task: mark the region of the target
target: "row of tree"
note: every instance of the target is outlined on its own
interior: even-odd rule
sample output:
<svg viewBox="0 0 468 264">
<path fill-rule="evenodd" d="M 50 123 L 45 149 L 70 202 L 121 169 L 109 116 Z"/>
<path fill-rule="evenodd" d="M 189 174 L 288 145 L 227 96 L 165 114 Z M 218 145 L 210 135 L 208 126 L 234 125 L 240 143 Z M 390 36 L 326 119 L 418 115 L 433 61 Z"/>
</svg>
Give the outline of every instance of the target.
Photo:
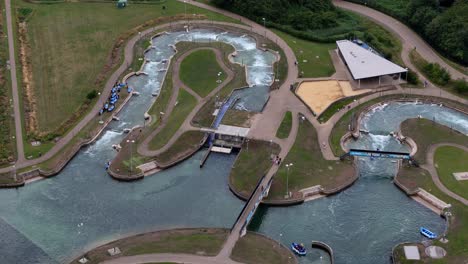
<svg viewBox="0 0 468 264">
<path fill-rule="evenodd" d="M 411 27 L 430 43 L 434 47 L 439 51 L 448 57 L 466 66 L 468 65 L 468 0 L 408 0 L 410 1 L 395 0 L 396 3 L 389 4 L 378 0 L 347 0 L 349 1 L 367 5 L 377 9 L 399 19 Z"/>
<path fill-rule="evenodd" d="M 227 9 L 261 23 L 263 18 L 270 23 L 281 25 L 287 25 L 292 27 L 297 30 L 308 30 L 323 29 L 337 26 L 338 10 L 332 5 L 330 0 L 213 0 L 213 3 L 222 8 Z"/>
</svg>

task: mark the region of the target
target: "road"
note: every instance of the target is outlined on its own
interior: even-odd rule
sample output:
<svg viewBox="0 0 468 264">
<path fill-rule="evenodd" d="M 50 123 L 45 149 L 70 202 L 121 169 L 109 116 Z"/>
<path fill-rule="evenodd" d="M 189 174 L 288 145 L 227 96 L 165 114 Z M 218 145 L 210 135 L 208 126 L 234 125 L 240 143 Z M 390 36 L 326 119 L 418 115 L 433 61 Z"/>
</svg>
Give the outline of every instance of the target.
<svg viewBox="0 0 468 264">
<path fill-rule="evenodd" d="M 16 137 L 17 163 L 21 163 L 25 160 L 23 143 L 22 124 L 20 105 L 19 98 L 17 79 L 16 70 L 17 70 L 16 63 L 14 41 L 13 27 L 12 23 L 11 12 L 11 0 L 5 0 L 6 19 L 7 25 L 7 31 L 9 54 L 10 69 L 11 79 L 12 93 L 13 97 L 14 113 Z"/>
<path fill-rule="evenodd" d="M 383 26 L 398 36 L 402 42 L 403 47 L 402 58 L 407 66 L 411 66 L 409 62 L 409 52 L 416 47 L 416 51 L 424 58 L 428 61 L 434 63 L 438 63 L 449 71 L 453 79 L 458 79 L 463 78 L 468 79 L 468 76 L 457 70 L 448 64 L 433 50 L 431 46 L 424 41 L 418 34 L 413 31 L 404 24 L 397 20 L 383 13 L 368 7 L 361 5 L 339 0 L 334 0 L 333 3 L 335 6 L 355 12 L 365 16 Z"/>
</svg>

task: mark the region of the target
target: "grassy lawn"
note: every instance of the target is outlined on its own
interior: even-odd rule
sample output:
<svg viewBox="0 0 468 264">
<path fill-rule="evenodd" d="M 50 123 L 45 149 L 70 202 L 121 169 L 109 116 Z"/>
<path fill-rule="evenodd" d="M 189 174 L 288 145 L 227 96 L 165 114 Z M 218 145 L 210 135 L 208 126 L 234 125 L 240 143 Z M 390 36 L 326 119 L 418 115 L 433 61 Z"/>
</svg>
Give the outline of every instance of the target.
<svg viewBox="0 0 468 264">
<path fill-rule="evenodd" d="M 226 78 L 226 74 L 219 65 L 215 53 L 211 50 L 197 50 L 187 56 L 182 62 L 180 68 L 180 80 L 202 97 L 205 97 L 220 84 L 216 80 L 224 81 Z M 221 72 L 220 76 L 217 75 Z"/>
<path fill-rule="evenodd" d="M 14 127 L 14 120 L 11 115 L 13 111 L 11 98 L 12 96 L 10 78 L 10 72 L 8 71 L 6 62 L 8 58 L 8 44 L 6 36 L 6 19 L 4 16 L 4 11 L 0 15 L 0 166 L 5 165 L 15 160 L 15 139 L 11 138 L 15 134 Z M 4 4 L 3 1 L 0 5 L 0 9 L 4 10 Z"/>
<path fill-rule="evenodd" d="M 243 147 L 234 164 L 229 177 L 231 186 L 238 192 L 247 196 L 251 194 L 260 178 L 269 170 L 272 165 L 271 155 L 276 155 L 280 152 L 280 148 L 277 144 L 264 141 L 250 140 L 244 143 Z"/>
<path fill-rule="evenodd" d="M 197 100 L 189 93 L 183 89 L 180 89 L 177 99 L 177 104 L 174 108 L 164 128 L 151 140 L 149 144 L 149 148 L 156 150 L 164 146 L 174 134 L 180 127 L 185 120 L 187 116 L 197 104 Z"/>
<path fill-rule="evenodd" d="M 456 180 L 452 173 L 457 172 L 468 172 L 468 152 L 465 151 L 459 148 L 447 146 L 443 146 L 438 148 L 435 153 L 434 163 L 435 163 L 439 177 L 444 185 L 450 190 L 467 199 L 468 199 L 468 181 L 460 181 Z"/>
<path fill-rule="evenodd" d="M 404 166 L 398 174 L 398 181 L 411 190 L 421 187 L 444 201 L 452 205 L 450 210 L 454 216 L 450 218 L 450 229 L 447 237 L 450 243 L 446 244 L 442 244 L 436 240 L 435 244 L 441 246 L 446 249 L 448 254 L 441 262 L 433 261 L 430 263 L 463 263 L 468 257 L 468 249 L 466 246 L 468 243 L 468 212 L 468 207 L 453 199 L 446 195 L 435 186 L 428 172 L 420 168 Z M 413 138 L 418 146 L 418 151 L 416 154 L 419 160 L 424 161 L 427 149 L 429 145 L 444 142 L 462 144 L 468 147 L 468 141 L 466 136 L 457 133 L 446 127 L 425 119 L 410 119 L 402 123 L 401 127 L 404 135 Z M 461 156 L 455 157 L 455 153 L 444 153 L 446 147 L 442 147 L 442 153 L 436 151 L 436 157 L 437 163 L 442 162 L 439 166 L 438 173 L 443 172 L 440 176 L 442 181 L 449 188 L 454 187 L 445 181 L 446 176 L 454 177 L 450 174 L 449 176 L 444 173 L 450 171 L 452 167 L 459 168 L 458 165 L 466 167 L 466 159 Z M 455 193 L 456 188 L 452 189 Z M 462 163 L 458 163 L 459 159 Z M 465 157 L 468 154 L 464 153 Z"/>
<path fill-rule="evenodd" d="M 24 153 L 26 158 L 29 159 L 34 159 L 39 157 L 49 151 L 55 144 L 54 142 L 41 142 L 41 145 L 37 146 L 33 146 L 32 147 L 31 142 L 25 142 L 24 147 Z"/>
<path fill-rule="evenodd" d="M 232 252 L 230 257 L 234 260 L 238 262 L 249 264 L 289 264 L 296 263 L 294 256 L 287 248 L 282 247 L 276 242 L 272 240 L 267 240 L 261 236 L 257 234 L 251 233 L 247 233 L 247 235 L 238 240 Z"/>
<path fill-rule="evenodd" d="M 350 162 L 334 161 L 328 161 L 323 158 L 317 136 L 316 130 L 310 122 L 299 120 L 299 129 L 295 143 L 284 160 L 274 179 L 270 192 L 269 198 L 273 198 L 281 199 L 286 193 L 287 170 L 285 165 L 291 163 L 294 165 L 290 167 L 289 176 L 288 190 L 294 194 L 301 189 L 321 184 L 324 189 L 331 189 L 340 186 L 354 177 L 354 169 Z"/>
<path fill-rule="evenodd" d="M 200 143 L 203 139 L 205 135 L 205 132 L 195 131 L 187 131 L 179 137 L 179 138 L 168 150 L 161 154 L 156 157 L 156 161 L 161 165 L 165 165 L 173 161 L 185 156 L 199 148 Z"/>
<path fill-rule="evenodd" d="M 223 118 L 221 123 L 225 125 L 237 126 L 244 127 L 251 127 L 251 119 L 255 113 L 239 110 L 233 109 L 229 109 L 225 114 Z"/>
<path fill-rule="evenodd" d="M 329 50 L 335 49 L 336 45 L 333 43 L 327 44 L 309 41 L 301 39 L 295 37 L 285 33 L 278 30 L 272 30 L 280 37 L 291 47 L 295 54 L 298 61 L 299 73 L 303 72 L 302 77 L 306 78 L 319 77 L 324 77 L 331 76 L 335 71 L 331 58 L 329 54 Z"/>
<path fill-rule="evenodd" d="M 281 139 L 287 138 L 289 136 L 292 125 L 292 114 L 289 110 L 288 112 L 286 112 L 280 125 L 280 126 L 277 131 L 276 136 L 277 137 Z"/>
<path fill-rule="evenodd" d="M 232 46 L 222 43 L 212 43 L 210 44 L 206 44 L 221 50 L 226 56 L 223 57 L 224 63 L 227 66 L 234 72 L 234 77 L 232 81 L 226 84 L 220 91 L 217 95 L 211 98 L 206 102 L 195 116 L 192 121 L 193 125 L 204 127 L 210 127 L 214 119 L 213 113 L 215 109 L 215 101 L 221 102 L 225 100 L 231 93 L 235 89 L 247 86 L 246 77 L 244 68 L 238 64 L 231 63 L 227 57 L 228 54 L 230 54 L 235 50 Z M 225 115 L 230 115 L 230 109 Z"/>
<path fill-rule="evenodd" d="M 111 49 L 118 38 L 124 36 L 134 28 L 150 20 L 160 17 L 166 17 L 184 13 L 184 4 L 177 1 L 168 1 L 163 4 L 145 5 L 134 4 L 124 9 L 117 9 L 114 3 L 63 3 L 51 5 L 42 5 L 32 4 L 20 1 L 15 1 L 15 7 L 32 8 L 32 14 L 28 21 L 28 38 L 31 45 L 31 53 L 32 77 L 35 95 L 39 128 L 40 132 L 48 132 L 54 130 L 70 118 L 85 101 L 86 94 L 93 90 L 102 90 L 102 86 L 112 70 L 106 67 Z M 189 5 L 187 5 L 187 14 L 204 14 L 208 19 L 235 22 L 237 21 L 212 12 Z M 114 60 L 121 60 L 120 52 Z M 162 5 L 166 6 L 166 10 L 162 10 Z M 105 74 L 101 74 L 104 70 Z"/>
<path fill-rule="evenodd" d="M 207 256 L 214 256 L 220 251 L 223 244 L 228 235 L 229 231 L 225 229 L 178 229 L 174 230 L 158 231 L 129 237 L 118 240 L 96 248 L 84 255 L 90 260 L 89 264 L 95 264 L 111 259 L 106 250 L 118 246 L 124 256 L 129 256 L 142 254 L 161 253 L 176 253 L 193 254 Z M 71 263 L 78 263 L 77 259 Z"/>
<path fill-rule="evenodd" d="M 318 120 L 320 123 L 324 123 L 328 121 L 334 114 L 341 110 L 347 105 L 360 98 L 364 97 L 366 95 L 357 95 L 359 96 L 348 97 L 333 103 L 323 112 L 318 116 Z"/>
<path fill-rule="evenodd" d="M 411 138 L 417 143 L 418 149 L 414 157 L 419 163 L 425 163 L 426 159 L 426 154 L 428 149 L 430 145 L 438 143 L 454 143 L 466 146 L 468 147 L 468 140 L 466 136 L 456 131 L 452 131 L 451 129 L 447 127 L 426 119 L 410 119 L 405 121 L 401 125 L 401 130 L 403 135 Z"/>
</svg>

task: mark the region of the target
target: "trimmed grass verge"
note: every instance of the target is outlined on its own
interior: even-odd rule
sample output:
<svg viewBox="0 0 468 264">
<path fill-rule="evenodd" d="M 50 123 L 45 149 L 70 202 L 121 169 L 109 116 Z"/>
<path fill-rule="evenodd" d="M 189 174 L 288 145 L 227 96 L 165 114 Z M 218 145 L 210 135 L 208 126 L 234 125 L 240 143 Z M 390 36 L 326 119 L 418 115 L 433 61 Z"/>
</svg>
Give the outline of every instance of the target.
<svg viewBox="0 0 468 264">
<path fill-rule="evenodd" d="M 180 78 L 182 82 L 202 97 L 206 97 L 210 92 L 218 86 L 217 80 L 224 81 L 226 78 L 226 74 L 217 62 L 215 53 L 211 50 L 197 50 L 189 55 L 181 62 L 180 69 Z M 217 75 L 221 72 L 220 76 Z"/>
<path fill-rule="evenodd" d="M 292 125 L 292 114 L 289 110 L 288 112 L 286 112 L 280 125 L 280 126 L 277 131 L 276 136 L 277 137 L 281 139 L 288 138 Z"/>
<path fill-rule="evenodd" d="M 9 74 L 11 73 L 7 70 L 8 45 L 6 35 L 6 19 L 4 16 L 4 12 L 0 13 L 0 166 L 8 164 L 16 159 L 15 149 L 16 147 L 16 141 L 13 137 L 15 132 L 14 125 L 14 119 L 12 116 L 12 109 L 13 102 L 9 100 L 12 98 L 11 86 Z M 0 9 L 4 10 L 4 3 L 0 3 Z"/>
<path fill-rule="evenodd" d="M 90 260 L 89 264 L 96 264 L 106 260 L 118 258 L 119 256 L 110 257 L 106 250 L 118 246 L 122 253 L 121 255 L 128 256 L 143 254 L 162 253 L 176 253 L 193 254 L 207 256 L 215 256 L 220 250 L 229 233 L 227 229 L 178 229 L 174 230 L 169 230 L 152 232 L 121 239 L 96 248 L 84 255 Z M 77 258 L 72 264 L 79 263 Z"/>
<path fill-rule="evenodd" d="M 435 153 L 435 158 L 434 162 L 440 179 L 445 186 L 452 191 L 465 198 L 468 199 L 468 181 L 460 181 L 456 180 L 452 173 L 457 172 L 468 172 L 468 152 L 458 148 L 449 146 L 442 146 L 437 149 Z"/>
<path fill-rule="evenodd" d="M 162 129 L 149 143 L 149 149 L 156 150 L 164 146 L 176 132 L 181 126 L 185 120 L 187 116 L 197 104 L 197 100 L 189 93 L 183 89 L 179 89 L 179 93 L 177 99 L 177 104 L 173 110 L 166 124 Z"/>
<path fill-rule="evenodd" d="M 205 132 L 195 131 L 187 131 L 181 135 L 177 141 L 166 151 L 162 153 L 156 157 L 156 161 L 161 165 L 166 165 L 176 160 L 189 154 L 194 152 L 195 150 L 199 148 L 200 143 L 203 139 L 205 135 Z"/>
<path fill-rule="evenodd" d="M 280 148 L 278 144 L 264 141 L 254 140 L 250 140 L 245 142 L 234 164 L 229 177 L 231 186 L 238 192 L 246 196 L 250 195 L 254 189 L 259 179 L 269 170 L 272 165 L 272 155 L 276 155 L 280 152 Z"/>
<path fill-rule="evenodd" d="M 303 121 L 299 119 L 299 129 L 295 143 L 284 160 L 273 181 L 268 199 L 282 199 L 286 193 L 287 171 L 285 165 L 291 163 L 294 165 L 289 169 L 288 190 L 293 193 L 294 198 L 300 189 L 322 184 L 323 189 L 332 189 L 341 186 L 351 180 L 354 176 L 354 169 L 350 161 L 328 161 L 323 158 L 316 131 L 312 124 L 307 120 Z"/>
<path fill-rule="evenodd" d="M 281 246 L 276 242 L 270 239 L 266 239 L 259 234 L 251 233 L 247 233 L 247 235 L 238 240 L 238 241 L 233 249 L 231 256 L 232 259 L 238 262 L 249 264 L 292 264 L 297 262 L 294 256 L 287 248 Z"/>
</svg>

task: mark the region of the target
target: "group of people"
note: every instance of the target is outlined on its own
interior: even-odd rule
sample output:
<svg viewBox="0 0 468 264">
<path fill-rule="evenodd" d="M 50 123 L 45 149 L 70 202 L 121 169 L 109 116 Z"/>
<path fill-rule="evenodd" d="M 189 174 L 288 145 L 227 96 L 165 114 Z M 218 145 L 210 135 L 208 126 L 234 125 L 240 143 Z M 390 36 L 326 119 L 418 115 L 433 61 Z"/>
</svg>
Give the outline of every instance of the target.
<svg viewBox="0 0 468 264">
<path fill-rule="evenodd" d="M 99 111 L 99 115 L 101 115 L 106 111 L 111 112 L 114 110 L 115 106 L 115 105 L 120 97 L 119 95 L 121 88 L 126 86 L 126 84 L 119 84 L 115 83 L 117 84 L 111 89 L 111 94 L 106 102 L 104 103 L 103 108 Z"/>
<path fill-rule="evenodd" d="M 277 155 L 273 158 L 273 163 L 276 165 L 280 165 L 282 160 L 282 158 Z"/>
</svg>

